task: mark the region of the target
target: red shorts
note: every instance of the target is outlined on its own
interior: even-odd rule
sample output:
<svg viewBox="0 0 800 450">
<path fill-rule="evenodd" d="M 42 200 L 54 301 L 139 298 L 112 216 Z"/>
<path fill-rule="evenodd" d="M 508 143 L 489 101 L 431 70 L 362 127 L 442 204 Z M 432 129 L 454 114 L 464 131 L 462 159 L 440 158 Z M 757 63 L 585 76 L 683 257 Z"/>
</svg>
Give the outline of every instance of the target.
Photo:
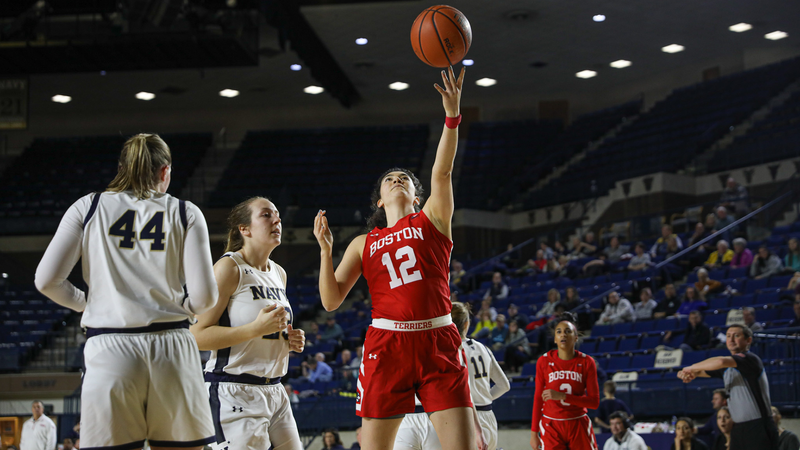
<svg viewBox="0 0 800 450">
<path fill-rule="evenodd" d="M 540 432 L 540 438 L 543 450 L 597 450 L 598 448 L 591 421 L 587 415 L 576 419 L 566 420 L 558 420 L 542 417 L 539 428 Z"/>
<path fill-rule="evenodd" d="M 461 338 L 455 325 L 451 324 L 443 327 L 420 331 L 395 331 L 376 328 L 372 326 L 367 331 L 358 381 L 358 393 L 356 407 L 358 417 L 385 418 L 415 412 L 414 394 L 418 396 L 427 413 L 458 407 L 472 407 L 468 381 L 468 372 L 461 349 Z"/>
</svg>

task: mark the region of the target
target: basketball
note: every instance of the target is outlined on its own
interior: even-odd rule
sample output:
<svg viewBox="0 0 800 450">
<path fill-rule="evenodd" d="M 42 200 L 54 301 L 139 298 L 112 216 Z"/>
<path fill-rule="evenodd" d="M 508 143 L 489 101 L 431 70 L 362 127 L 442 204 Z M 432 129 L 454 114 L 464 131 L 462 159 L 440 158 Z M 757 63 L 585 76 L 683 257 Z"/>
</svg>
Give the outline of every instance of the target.
<svg viewBox="0 0 800 450">
<path fill-rule="evenodd" d="M 468 20 L 460 11 L 452 7 L 444 5 L 439 5 L 428 8 L 420 14 L 413 23 L 410 35 L 413 50 L 419 59 L 428 65 L 439 68 L 444 68 L 460 62 L 466 55 L 472 42 L 472 31 Z"/>
</svg>

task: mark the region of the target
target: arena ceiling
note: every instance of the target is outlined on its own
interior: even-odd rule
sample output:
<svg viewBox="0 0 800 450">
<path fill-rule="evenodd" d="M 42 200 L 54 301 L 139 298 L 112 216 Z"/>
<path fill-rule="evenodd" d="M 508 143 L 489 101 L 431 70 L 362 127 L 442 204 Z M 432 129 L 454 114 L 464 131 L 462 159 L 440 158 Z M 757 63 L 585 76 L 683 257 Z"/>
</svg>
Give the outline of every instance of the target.
<svg viewBox="0 0 800 450">
<path fill-rule="evenodd" d="M 474 39 L 468 58 L 475 62 L 468 70 L 470 83 L 485 76 L 498 80 L 495 86 L 483 88 L 470 84 L 470 99 L 486 102 L 494 97 L 528 95 L 532 98 L 545 98 L 551 93 L 569 92 L 589 95 L 655 77 L 681 67 L 695 67 L 716 59 L 737 57 L 753 50 L 800 54 L 800 2 L 793 0 L 702 0 L 654 1 L 632 0 L 501 0 L 460 0 L 449 3 L 462 11 L 471 22 Z M 307 62 L 294 51 L 291 40 L 281 49 L 287 35 L 262 15 L 258 20 L 258 47 L 252 66 L 215 68 L 210 61 L 205 67 L 99 71 L 102 61 L 85 66 L 91 71 L 50 74 L 31 74 L 31 107 L 46 113 L 101 110 L 109 105 L 145 111 L 153 103 L 169 109 L 263 107 L 332 105 L 342 101 L 327 93 L 312 95 L 304 93 L 304 87 L 322 84 L 329 71 L 310 73 Z M 439 80 L 437 71 L 416 59 L 409 42 L 409 29 L 416 15 L 430 4 L 417 1 L 375 2 L 349 2 L 342 0 L 302 0 L 300 12 L 355 92 L 351 103 L 365 102 L 386 104 L 430 99 L 432 83 Z M 74 99 L 64 106 L 50 102 L 51 95 L 66 94 Z M 742 22 L 752 24 L 752 29 L 742 33 L 730 32 L 728 26 Z M 765 39 L 764 34 L 778 30 L 788 33 L 788 38 L 775 41 Z M 672 55 L 660 50 L 670 44 L 682 44 L 686 50 Z M 156 93 L 156 98 L 148 103 L 133 98 L 140 91 Z M 630 60 L 632 66 L 622 69 L 611 68 L 608 63 L 621 59 Z M 240 96 L 226 99 L 217 94 L 223 89 L 238 89 Z M 388 85 L 399 80 L 411 86 L 405 91 L 389 90 Z M 579 79 L 574 74 L 586 69 L 598 72 L 595 78 Z M 368 45 L 355 45 L 356 38 L 368 38 Z M 592 21 L 597 13 L 607 16 L 603 22 Z M 301 71 L 290 71 L 291 64 L 302 64 Z M 250 6 L 257 7 L 259 2 L 248 0 Z M 239 0 L 238 8 L 249 5 Z"/>
</svg>

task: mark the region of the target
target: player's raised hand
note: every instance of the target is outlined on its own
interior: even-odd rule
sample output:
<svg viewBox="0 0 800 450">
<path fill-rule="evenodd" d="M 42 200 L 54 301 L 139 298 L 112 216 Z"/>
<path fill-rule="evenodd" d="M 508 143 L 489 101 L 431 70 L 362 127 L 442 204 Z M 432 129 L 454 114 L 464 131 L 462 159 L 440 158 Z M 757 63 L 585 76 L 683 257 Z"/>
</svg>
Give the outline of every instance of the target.
<svg viewBox="0 0 800 450">
<path fill-rule="evenodd" d="M 288 314 L 284 307 L 276 304 L 271 305 L 273 306 L 262 308 L 257 317 L 252 324 L 254 328 L 255 336 L 260 336 L 272 334 L 282 331 L 287 328 L 288 318 Z"/>
<path fill-rule="evenodd" d="M 544 401 L 552 400 L 557 401 L 564 400 L 566 397 L 565 393 L 551 389 L 547 389 L 542 393 L 542 397 Z"/>
<path fill-rule="evenodd" d="M 305 338 L 304 331 L 300 329 L 294 329 L 291 324 L 288 324 L 287 327 L 289 347 L 290 351 L 298 353 L 302 353 L 304 349 L 305 342 Z"/>
<path fill-rule="evenodd" d="M 328 224 L 327 218 L 325 215 L 326 211 L 320 210 L 315 218 L 314 225 L 314 234 L 322 250 L 320 251 L 329 253 L 332 252 L 333 236 Z"/>
<path fill-rule="evenodd" d="M 457 117 L 460 113 L 460 101 L 465 72 L 465 68 L 463 66 L 458 78 L 456 78 L 451 65 L 448 69 L 441 71 L 444 87 L 434 84 L 435 89 L 442 95 L 443 104 L 447 117 Z"/>
</svg>

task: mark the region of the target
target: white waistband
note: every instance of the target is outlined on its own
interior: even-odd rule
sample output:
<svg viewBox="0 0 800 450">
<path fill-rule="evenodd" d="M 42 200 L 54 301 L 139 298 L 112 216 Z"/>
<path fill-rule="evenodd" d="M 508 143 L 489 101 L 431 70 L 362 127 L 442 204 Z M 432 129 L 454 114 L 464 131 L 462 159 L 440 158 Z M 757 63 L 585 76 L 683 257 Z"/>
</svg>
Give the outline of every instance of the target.
<svg viewBox="0 0 800 450">
<path fill-rule="evenodd" d="M 396 321 L 388 319 L 373 319 L 371 325 L 376 328 L 388 330 L 409 332 L 414 331 L 420 331 L 442 327 L 452 324 L 452 319 L 450 315 L 446 315 L 430 319 L 414 321 Z"/>
<path fill-rule="evenodd" d="M 582 415 L 577 417 L 564 419 L 562 418 L 552 418 L 545 415 L 542 416 L 550 420 L 561 421 L 567 421 L 580 419 L 587 416 L 586 415 L 586 414 Z"/>
</svg>

